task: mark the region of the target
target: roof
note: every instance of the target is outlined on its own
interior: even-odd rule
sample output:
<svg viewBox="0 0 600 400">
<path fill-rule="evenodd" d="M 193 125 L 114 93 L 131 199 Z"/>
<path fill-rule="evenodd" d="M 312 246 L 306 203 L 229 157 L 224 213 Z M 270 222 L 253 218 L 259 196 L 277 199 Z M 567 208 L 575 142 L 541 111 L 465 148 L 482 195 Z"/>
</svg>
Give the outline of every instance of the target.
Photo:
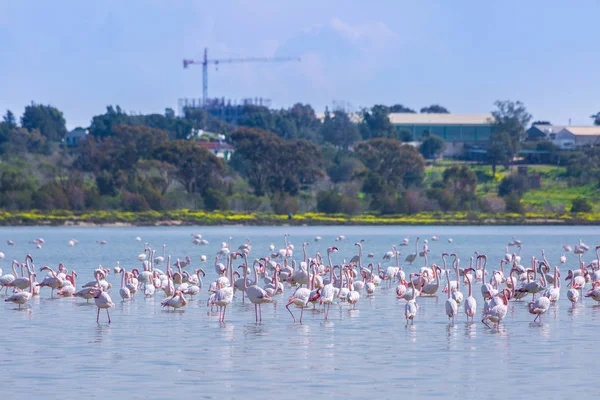
<svg viewBox="0 0 600 400">
<path fill-rule="evenodd" d="M 568 128 L 568 126 L 560 125 L 537 124 L 533 125 L 532 124 L 532 128 L 535 128 L 542 132 L 546 134 L 558 133 L 562 130 L 566 128 Z"/>
<path fill-rule="evenodd" d="M 565 130 L 572 134 L 576 136 L 600 136 L 600 126 L 568 126 L 563 129 Z"/>
<path fill-rule="evenodd" d="M 411 124 L 444 125 L 490 125 L 493 121 L 493 116 L 490 114 L 440 114 L 424 113 L 420 114 L 414 113 L 390 113 L 389 117 L 392 124 Z"/>
<path fill-rule="evenodd" d="M 200 141 L 195 143 L 210 150 L 233 150 L 234 148 L 233 146 L 227 143 L 219 142 L 208 142 Z"/>
</svg>

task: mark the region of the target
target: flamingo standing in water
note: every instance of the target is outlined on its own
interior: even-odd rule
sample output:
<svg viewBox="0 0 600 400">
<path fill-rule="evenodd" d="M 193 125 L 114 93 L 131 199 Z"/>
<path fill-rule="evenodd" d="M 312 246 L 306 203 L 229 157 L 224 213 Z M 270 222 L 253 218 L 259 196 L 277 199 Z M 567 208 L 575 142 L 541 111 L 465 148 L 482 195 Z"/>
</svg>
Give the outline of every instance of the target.
<svg viewBox="0 0 600 400">
<path fill-rule="evenodd" d="M 92 289 L 88 289 L 92 295 L 95 301 L 95 303 L 98 309 L 97 316 L 97 323 L 99 323 L 99 319 L 100 309 L 106 309 L 109 325 L 111 321 L 108 309 L 115 306 L 110 297 L 109 294 L 100 289 L 94 288 L 90 288 Z"/>
<path fill-rule="evenodd" d="M 325 316 L 325 320 L 327 320 L 330 306 L 335 296 L 334 280 L 333 275 L 333 267 L 331 259 L 331 252 L 337 252 L 338 248 L 334 246 L 327 248 L 327 255 L 329 264 L 328 268 L 330 274 L 329 283 L 323 287 L 321 291 L 320 304 L 322 305 L 326 305 Z"/>
<path fill-rule="evenodd" d="M 405 317 L 407 321 L 407 325 L 409 320 L 411 321 L 411 324 L 414 324 L 414 319 L 416 315 L 418 310 L 418 306 L 415 299 L 416 299 L 417 290 L 415 289 L 414 284 L 413 276 L 419 276 L 419 274 L 413 273 L 409 276 L 410 283 L 412 287 L 412 296 L 405 305 Z"/>
<path fill-rule="evenodd" d="M 482 321 L 488 328 L 492 328 L 488 325 L 487 321 L 491 322 L 496 323 L 496 328 L 499 329 L 500 322 L 503 320 L 507 313 L 508 309 L 508 298 L 505 289 L 497 295 L 500 297 L 501 303 L 496 305 L 490 309 L 488 313 L 484 317 Z"/>
<path fill-rule="evenodd" d="M 304 288 L 300 287 L 294 293 L 290 298 L 286 307 L 292 316 L 295 324 L 295 317 L 291 310 L 290 311 L 289 306 L 293 304 L 299 307 L 301 307 L 301 311 L 300 322 L 302 325 L 303 310 L 309 303 L 311 296 L 311 291 L 309 287 Z M 311 282 L 310 275 L 310 268 L 307 268 L 308 276 L 308 282 Z"/>
<path fill-rule="evenodd" d="M 248 267 L 247 269 L 248 262 L 246 252 L 241 253 L 237 253 L 238 257 L 241 254 L 244 259 L 245 263 L 244 270 L 244 274 L 243 289 L 251 303 L 255 304 L 255 312 L 256 322 L 262 321 L 262 315 L 261 304 L 269 302 L 273 302 L 273 299 L 267 294 L 265 290 L 258 286 L 256 281 L 252 286 L 248 286 L 247 277 Z"/>
<path fill-rule="evenodd" d="M 30 300 L 33 295 L 34 291 L 34 283 L 36 275 L 34 272 L 32 275 L 32 279 L 30 279 L 30 291 L 28 292 L 24 291 L 20 291 L 15 293 L 6 299 L 5 298 L 5 302 L 12 302 L 18 305 L 19 310 L 22 305 L 26 303 Z"/>
<path fill-rule="evenodd" d="M 456 315 L 458 311 L 458 305 L 456 301 L 451 296 L 450 281 L 449 274 L 449 270 L 446 269 L 445 273 L 446 275 L 448 292 L 447 293 L 447 299 L 445 304 L 446 314 L 447 314 L 449 319 L 452 319 L 452 323 L 454 323 L 454 318 Z"/>
<path fill-rule="evenodd" d="M 534 322 L 539 319 L 541 323 L 541 315 L 545 313 L 549 309 L 551 302 L 549 298 L 543 295 L 536 300 L 529 303 L 528 306 L 529 313 L 536 315 L 533 321 Z"/>
<path fill-rule="evenodd" d="M 471 322 L 473 322 L 474 315 L 476 314 L 477 305 L 476 300 L 472 295 L 472 284 L 470 276 L 472 276 L 466 272 L 474 271 L 471 267 L 464 270 L 464 276 L 468 283 L 468 296 L 464 304 L 464 309 L 467 316 L 467 321 L 469 316 L 471 318 Z"/>
<path fill-rule="evenodd" d="M 416 238 L 415 247 L 415 252 L 407 255 L 405 259 L 405 262 L 407 262 L 411 265 L 415 260 L 418 254 L 418 243 L 420 238 L 418 237 Z"/>
<path fill-rule="evenodd" d="M 227 306 L 232 302 L 233 298 L 234 290 L 233 286 L 225 286 L 223 282 L 217 282 L 218 288 L 210 298 L 207 304 L 211 306 L 216 305 L 219 309 L 219 322 L 224 322 L 225 314 Z M 225 274 L 229 274 L 229 281 L 233 283 L 233 275 L 232 260 L 234 256 L 234 253 L 228 253 L 228 265 L 226 269 Z"/>
</svg>

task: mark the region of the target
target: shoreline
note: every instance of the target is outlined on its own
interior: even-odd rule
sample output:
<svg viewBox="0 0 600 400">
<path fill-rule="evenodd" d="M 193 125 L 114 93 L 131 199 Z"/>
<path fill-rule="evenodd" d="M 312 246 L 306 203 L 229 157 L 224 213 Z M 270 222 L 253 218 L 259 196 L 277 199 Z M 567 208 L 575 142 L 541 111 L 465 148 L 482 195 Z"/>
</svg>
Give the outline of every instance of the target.
<svg viewBox="0 0 600 400">
<path fill-rule="evenodd" d="M 478 226 L 513 225 L 530 225 L 535 226 L 552 225 L 557 226 L 600 225 L 600 213 L 532 213 L 518 214 L 508 213 L 504 214 L 455 212 L 431 212 L 408 215 L 386 215 L 366 214 L 354 215 L 307 213 L 294 215 L 291 219 L 286 215 L 262 213 L 210 212 L 189 210 L 135 212 L 100 211 L 76 213 L 56 210 L 46 213 L 40 211 L 20 212 L 0 212 L 0 226 L 76 226 L 83 227 L 110 226 L 114 227 L 137 226 L 310 226 L 344 225 L 351 226 L 369 225 L 373 226 L 394 225 L 402 226 L 419 225 Z"/>
</svg>

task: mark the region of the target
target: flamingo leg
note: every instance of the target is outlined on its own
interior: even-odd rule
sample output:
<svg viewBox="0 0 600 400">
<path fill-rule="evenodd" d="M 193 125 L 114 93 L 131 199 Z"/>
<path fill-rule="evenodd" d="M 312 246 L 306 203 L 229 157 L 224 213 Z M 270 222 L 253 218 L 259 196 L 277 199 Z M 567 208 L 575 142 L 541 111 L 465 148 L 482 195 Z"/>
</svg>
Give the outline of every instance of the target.
<svg viewBox="0 0 600 400">
<path fill-rule="evenodd" d="M 97 323 L 99 323 L 99 317 L 100 309 L 98 306 L 97 319 Z"/>
<path fill-rule="evenodd" d="M 262 322 L 262 309 L 260 303 L 258 307 L 259 308 L 260 316 L 260 322 Z"/>
<path fill-rule="evenodd" d="M 225 306 L 224 305 L 223 310 L 222 322 L 224 322 L 225 315 L 226 309 L 227 306 Z"/>
<path fill-rule="evenodd" d="M 258 322 L 258 308 L 257 306 L 259 305 L 255 304 L 255 321 Z"/>
<path fill-rule="evenodd" d="M 108 309 L 108 307 L 106 310 L 108 318 L 109 325 L 111 322 L 110 315 Z"/>
<path fill-rule="evenodd" d="M 300 322 L 302 325 L 302 320 L 304 307 L 303 306 L 301 310 Z"/>
<path fill-rule="evenodd" d="M 291 310 L 290 311 L 289 307 L 292 303 L 293 302 L 289 302 L 286 306 L 286 307 L 292 316 L 295 324 L 295 321 L 296 323 L 295 317 Z"/>
</svg>

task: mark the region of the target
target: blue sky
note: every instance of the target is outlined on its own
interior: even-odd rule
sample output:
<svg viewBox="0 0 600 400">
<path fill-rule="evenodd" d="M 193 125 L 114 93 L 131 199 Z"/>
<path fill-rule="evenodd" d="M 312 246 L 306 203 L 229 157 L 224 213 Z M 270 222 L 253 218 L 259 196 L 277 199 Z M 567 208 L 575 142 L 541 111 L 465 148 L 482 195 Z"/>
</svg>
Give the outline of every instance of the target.
<svg viewBox="0 0 600 400">
<path fill-rule="evenodd" d="M 89 125 L 92 116 L 103 112 L 108 104 L 117 104 L 131 112 L 163 112 L 166 106 L 176 108 L 178 97 L 201 97 L 201 66 L 182 69 L 182 58 L 201 58 L 203 47 L 209 47 L 209 58 L 265 56 L 300 56 L 301 63 L 224 65 L 209 69 L 209 95 L 230 98 L 269 97 L 277 108 L 289 106 L 296 102 L 311 103 L 318 112 L 334 102 L 356 109 L 375 104 L 401 103 L 416 109 L 436 102 L 456 113 L 487 113 L 497 99 L 522 100 L 536 119 L 545 119 L 557 124 L 591 124 L 590 114 L 600 111 L 600 53 L 598 49 L 600 4 L 597 0 L 560 1 L 514 0 L 492 1 L 423 1 L 385 0 L 369 2 L 329 1 L 252 1 L 130 0 L 74 1 L 0 0 L 0 112 L 10 109 L 20 116 L 25 105 L 32 101 L 54 105 L 64 112 L 69 127 Z"/>
</svg>

